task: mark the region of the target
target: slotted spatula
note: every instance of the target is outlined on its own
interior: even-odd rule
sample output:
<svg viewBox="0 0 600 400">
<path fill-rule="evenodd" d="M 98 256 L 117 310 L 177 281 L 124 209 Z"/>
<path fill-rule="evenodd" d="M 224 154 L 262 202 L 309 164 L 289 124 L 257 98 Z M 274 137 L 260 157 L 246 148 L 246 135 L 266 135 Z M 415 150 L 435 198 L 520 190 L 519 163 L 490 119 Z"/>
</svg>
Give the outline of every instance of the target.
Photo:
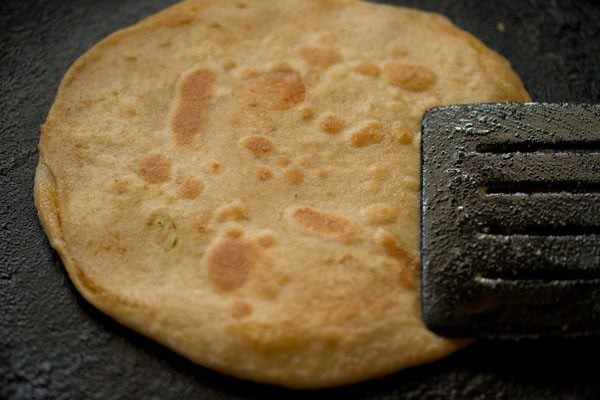
<svg viewBox="0 0 600 400">
<path fill-rule="evenodd" d="M 547 336 L 572 336 L 600 333 L 600 105 L 515 103 L 445 106 L 429 110 L 422 121 L 421 196 L 421 290 L 423 319 L 430 329 L 445 336 L 512 338 Z"/>
</svg>

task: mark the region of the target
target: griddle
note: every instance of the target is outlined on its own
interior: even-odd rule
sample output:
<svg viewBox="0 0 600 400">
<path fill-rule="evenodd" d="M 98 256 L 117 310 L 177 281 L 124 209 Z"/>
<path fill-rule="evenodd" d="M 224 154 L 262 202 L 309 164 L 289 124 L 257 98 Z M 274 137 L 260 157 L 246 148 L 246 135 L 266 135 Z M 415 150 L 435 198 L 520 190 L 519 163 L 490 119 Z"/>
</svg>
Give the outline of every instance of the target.
<svg viewBox="0 0 600 400">
<path fill-rule="evenodd" d="M 2 0 L 0 4 L 0 130 L 1 137 L 0 182 L 2 193 L 0 213 L 0 398 L 5 399 L 204 399 L 292 399 L 325 398 L 364 399 L 600 399 L 597 362 L 600 358 L 600 342 L 597 336 L 569 340 L 505 341 L 481 341 L 439 362 L 399 372 L 387 377 L 340 388 L 315 391 L 295 391 L 237 380 L 195 365 L 161 346 L 119 325 L 90 306 L 73 288 L 58 256 L 51 250 L 36 216 L 32 195 L 39 129 L 55 96 L 60 78 L 75 59 L 103 37 L 175 2 L 171 0 L 74 0 L 68 1 L 36 0 Z M 600 5 L 596 1 L 554 0 L 401 0 L 390 3 L 441 12 L 509 59 L 535 100 L 549 102 L 600 103 Z"/>
</svg>

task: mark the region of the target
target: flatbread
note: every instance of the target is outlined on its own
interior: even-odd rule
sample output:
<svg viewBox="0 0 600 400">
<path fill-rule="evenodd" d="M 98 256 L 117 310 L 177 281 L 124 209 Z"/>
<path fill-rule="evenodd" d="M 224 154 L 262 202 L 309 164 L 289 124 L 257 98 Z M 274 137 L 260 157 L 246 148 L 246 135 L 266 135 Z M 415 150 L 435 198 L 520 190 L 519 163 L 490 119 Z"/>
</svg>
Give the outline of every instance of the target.
<svg viewBox="0 0 600 400">
<path fill-rule="evenodd" d="M 463 342 L 437 337 L 425 328 L 420 318 L 418 291 L 419 127 L 425 109 L 447 103 L 522 101 L 530 99 L 508 62 L 440 15 L 349 0 L 214 0 L 193 0 L 179 4 L 109 36 L 78 59 L 65 76 L 42 130 L 35 185 L 36 205 L 52 246 L 58 251 L 75 286 L 88 301 L 119 322 L 154 339 L 201 365 L 243 378 L 292 387 L 325 387 L 363 380 L 441 358 L 460 347 Z"/>
</svg>

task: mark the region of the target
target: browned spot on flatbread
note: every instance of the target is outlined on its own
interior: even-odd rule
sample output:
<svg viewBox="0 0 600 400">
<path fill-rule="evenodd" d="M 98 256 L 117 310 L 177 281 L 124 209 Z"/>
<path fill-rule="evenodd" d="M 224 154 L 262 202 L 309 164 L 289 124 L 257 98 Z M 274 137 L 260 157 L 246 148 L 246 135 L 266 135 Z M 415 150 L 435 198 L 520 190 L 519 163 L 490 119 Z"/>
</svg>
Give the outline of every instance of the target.
<svg viewBox="0 0 600 400">
<path fill-rule="evenodd" d="M 383 247 L 387 255 L 400 262 L 401 266 L 399 273 L 399 280 L 405 287 L 413 289 L 417 288 L 418 280 L 419 266 L 418 262 L 408 255 L 407 251 L 403 248 L 396 238 L 389 231 L 381 229 L 376 232 L 376 239 Z"/>
<path fill-rule="evenodd" d="M 126 192 L 131 186 L 132 182 L 129 179 L 125 178 L 115 178 L 113 184 L 113 190 L 118 194 L 122 194 Z"/>
<path fill-rule="evenodd" d="M 359 73 L 364 75 L 379 76 L 381 71 L 379 66 L 375 64 L 366 62 L 361 62 L 361 63 L 355 66 L 354 70 Z"/>
<path fill-rule="evenodd" d="M 299 55 L 310 64 L 317 66 L 321 68 L 326 68 L 334 64 L 335 64 L 341 60 L 341 55 L 335 49 L 323 47 L 306 46 L 299 49 Z"/>
<path fill-rule="evenodd" d="M 218 207 L 215 213 L 218 221 L 223 222 L 229 220 L 244 220 L 248 218 L 248 213 L 245 205 L 242 201 L 238 199 L 231 202 Z"/>
<path fill-rule="evenodd" d="M 276 242 L 277 239 L 275 235 L 271 232 L 265 232 L 257 238 L 258 243 L 263 247 L 267 248 L 273 246 Z"/>
<path fill-rule="evenodd" d="M 199 69 L 186 76 L 181 82 L 179 90 L 179 104 L 171 121 L 171 126 L 177 145 L 185 145 L 190 144 L 205 122 L 205 109 L 215 77 L 214 72 L 208 69 Z"/>
<path fill-rule="evenodd" d="M 267 180 L 271 178 L 273 173 L 272 172 L 271 168 L 268 166 L 262 165 L 258 167 L 257 168 L 257 177 L 261 180 Z"/>
<path fill-rule="evenodd" d="M 192 199 L 198 196 L 198 194 L 202 191 L 203 187 L 202 181 L 198 177 L 190 176 L 185 179 L 182 183 L 180 189 L 180 194 L 182 198 L 187 199 Z"/>
<path fill-rule="evenodd" d="M 74 267 L 74 272 L 77 278 L 75 280 L 77 281 L 88 290 L 92 292 L 97 295 L 101 296 L 105 299 L 107 299 L 114 303 L 120 304 L 127 307 L 132 308 L 140 308 L 144 307 L 144 304 L 130 298 L 126 298 L 118 295 L 114 293 L 109 292 L 105 290 L 101 287 L 81 269 L 77 267 Z"/>
<path fill-rule="evenodd" d="M 202 165 L 204 169 L 208 172 L 212 174 L 217 174 L 222 171 L 223 166 L 222 164 L 216 161 L 208 161 L 202 164 Z"/>
<path fill-rule="evenodd" d="M 101 294 L 105 291 L 100 287 L 90 278 L 83 271 L 83 270 L 78 267 L 75 266 L 74 269 L 77 279 L 80 283 L 80 284 L 86 288 L 90 291 L 96 294 Z"/>
<path fill-rule="evenodd" d="M 367 182 L 367 190 L 371 193 L 376 194 L 380 192 L 381 190 L 381 184 L 372 179 Z"/>
<path fill-rule="evenodd" d="M 255 69 L 251 67 L 244 67 L 241 74 L 242 79 L 246 80 L 254 78 L 258 76 L 258 71 Z"/>
<path fill-rule="evenodd" d="M 351 134 L 350 139 L 350 144 L 355 147 L 360 147 L 381 142 L 383 138 L 383 131 L 382 124 L 378 121 L 370 121 L 362 127 L 357 130 Z"/>
<path fill-rule="evenodd" d="M 369 172 L 372 177 L 378 179 L 383 179 L 387 176 L 388 172 L 386 168 L 382 166 L 373 165 L 369 168 Z"/>
<path fill-rule="evenodd" d="M 419 65 L 396 63 L 389 63 L 385 65 L 384 70 L 391 82 L 393 84 L 408 90 L 418 92 L 426 90 L 435 84 L 437 80 L 435 73 L 428 67 L 423 65 Z"/>
<path fill-rule="evenodd" d="M 274 146 L 272 142 L 269 138 L 262 136 L 257 135 L 253 135 L 244 139 L 243 143 L 245 148 L 249 150 L 251 153 L 257 157 L 260 157 L 272 151 Z"/>
<path fill-rule="evenodd" d="M 398 214 L 398 208 L 390 203 L 374 203 L 376 204 L 371 204 L 361 209 L 361 213 L 364 220 L 369 224 L 374 225 L 378 225 L 385 224 L 393 222 L 396 218 Z"/>
<path fill-rule="evenodd" d="M 410 176 L 405 176 L 402 180 L 403 186 L 407 189 L 414 192 L 419 192 L 420 190 L 420 184 L 419 180 L 414 177 Z"/>
<path fill-rule="evenodd" d="M 281 166 L 282 167 L 288 166 L 291 162 L 290 158 L 288 156 L 284 155 L 282 156 L 280 156 L 276 161 L 277 165 Z"/>
<path fill-rule="evenodd" d="M 235 238 L 241 237 L 244 232 L 243 228 L 242 228 L 238 226 L 231 226 L 226 229 L 225 234 L 226 237 Z"/>
<path fill-rule="evenodd" d="M 323 211 L 310 207 L 297 207 L 291 214 L 294 222 L 302 228 L 310 232 L 326 237 L 332 237 L 347 242 L 351 241 L 356 233 L 356 229 L 349 219 L 339 215 Z"/>
<path fill-rule="evenodd" d="M 155 153 L 147 156 L 138 163 L 138 175 L 148 183 L 156 184 L 168 181 L 171 177 L 171 163 L 163 154 Z"/>
<path fill-rule="evenodd" d="M 321 168 L 322 169 L 318 169 L 315 174 L 316 174 L 317 177 L 321 179 L 325 179 L 329 176 L 329 172 L 327 169 Z"/>
<path fill-rule="evenodd" d="M 273 172 L 269 166 L 265 165 L 261 165 L 256 168 L 256 175 L 261 181 L 265 181 L 273 176 Z"/>
<path fill-rule="evenodd" d="M 299 110 L 300 112 L 301 117 L 305 120 L 308 120 L 312 118 L 314 114 L 313 108 L 309 106 L 305 106 Z"/>
<path fill-rule="evenodd" d="M 310 167 L 313 161 L 313 157 L 309 154 L 305 154 L 298 157 L 297 156 L 296 163 L 299 165 L 306 168 Z"/>
<path fill-rule="evenodd" d="M 240 300 L 237 300 L 232 303 L 231 308 L 231 315 L 235 318 L 236 318 L 240 319 L 248 316 L 252 314 L 253 310 L 252 306 L 248 303 L 244 301 Z"/>
<path fill-rule="evenodd" d="M 218 289 L 222 291 L 232 291 L 237 289 L 244 285 L 248 279 L 251 270 L 255 268 L 260 255 L 256 246 L 240 237 L 228 237 L 220 239 L 218 243 L 210 250 L 207 256 L 207 269 L 209 278 L 212 284 Z"/>
<path fill-rule="evenodd" d="M 236 61 L 231 58 L 225 58 L 221 60 L 221 65 L 225 70 L 229 70 L 235 67 L 236 65 Z"/>
<path fill-rule="evenodd" d="M 297 184 L 301 183 L 304 177 L 304 175 L 302 171 L 297 168 L 291 167 L 287 168 L 284 172 L 284 177 L 289 183 L 293 184 Z"/>
<path fill-rule="evenodd" d="M 300 74 L 293 70 L 281 72 L 282 71 L 271 71 L 246 77 L 247 82 L 238 89 L 239 97 L 245 107 L 261 109 L 265 109 L 284 110 L 304 101 L 306 88 Z"/>
<path fill-rule="evenodd" d="M 330 134 L 334 134 L 338 133 L 342 130 L 344 126 L 344 122 L 341 117 L 335 114 L 329 112 L 322 115 L 319 121 L 319 125 L 323 131 Z"/>
<path fill-rule="evenodd" d="M 272 300 L 276 299 L 280 292 L 281 286 L 273 282 L 263 282 L 256 287 L 256 293 L 263 299 L 268 300 Z"/>
<path fill-rule="evenodd" d="M 266 74 L 263 79 L 265 85 L 265 94 L 270 99 L 272 108 L 277 109 L 287 109 L 293 105 L 303 101 L 306 89 L 299 73 L 295 72 L 287 72 L 283 73 L 279 72 L 272 72 Z"/>
<path fill-rule="evenodd" d="M 395 137 L 400 144 L 409 144 L 413 141 L 413 137 L 409 129 L 405 126 L 399 126 L 394 130 Z"/>
<path fill-rule="evenodd" d="M 279 62 L 272 66 L 271 71 L 276 72 L 284 73 L 288 73 L 293 72 L 293 69 L 289 63 L 285 62 Z"/>
<path fill-rule="evenodd" d="M 279 324 L 271 324 L 256 322 L 245 322 L 230 326 L 227 332 L 242 339 L 248 347 L 262 354 L 278 354 L 291 353 L 307 345 L 310 339 L 309 334 L 291 321 L 284 320 Z"/>
<path fill-rule="evenodd" d="M 184 24 L 190 23 L 195 17 L 195 15 L 189 11 L 182 9 L 170 9 L 160 14 L 159 25 L 169 27 L 173 27 Z"/>
</svg>

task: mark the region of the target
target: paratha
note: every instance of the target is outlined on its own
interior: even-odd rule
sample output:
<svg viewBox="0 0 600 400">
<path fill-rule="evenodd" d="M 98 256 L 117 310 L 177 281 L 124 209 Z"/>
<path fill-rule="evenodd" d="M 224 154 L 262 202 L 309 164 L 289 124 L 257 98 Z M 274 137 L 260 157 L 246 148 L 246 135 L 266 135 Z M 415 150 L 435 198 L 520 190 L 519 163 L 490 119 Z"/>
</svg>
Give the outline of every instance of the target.
<svg viewBox="0 0 600 400">
<path fill-rule="evenodd" d="M 36 203 L 43 226 L 78 290 L 89 302 L 119 322 L 154 339 L 198 364 L 242 378 L 297 388 L 327 387 L 367 379 L 441 358 L 465 343 L 438 337 L 427 330 L 420 319 L 418 288 L 419 133 L 421 116 L 429 107 L 454 103 L 524 101 L 530 98 L 507 61 L 438 14 L 350 0 L 189 0 L 108 36 L 77 60 L 64 77 L 41 133 L 39 162 L 35 182 Z"/>
</svg>

